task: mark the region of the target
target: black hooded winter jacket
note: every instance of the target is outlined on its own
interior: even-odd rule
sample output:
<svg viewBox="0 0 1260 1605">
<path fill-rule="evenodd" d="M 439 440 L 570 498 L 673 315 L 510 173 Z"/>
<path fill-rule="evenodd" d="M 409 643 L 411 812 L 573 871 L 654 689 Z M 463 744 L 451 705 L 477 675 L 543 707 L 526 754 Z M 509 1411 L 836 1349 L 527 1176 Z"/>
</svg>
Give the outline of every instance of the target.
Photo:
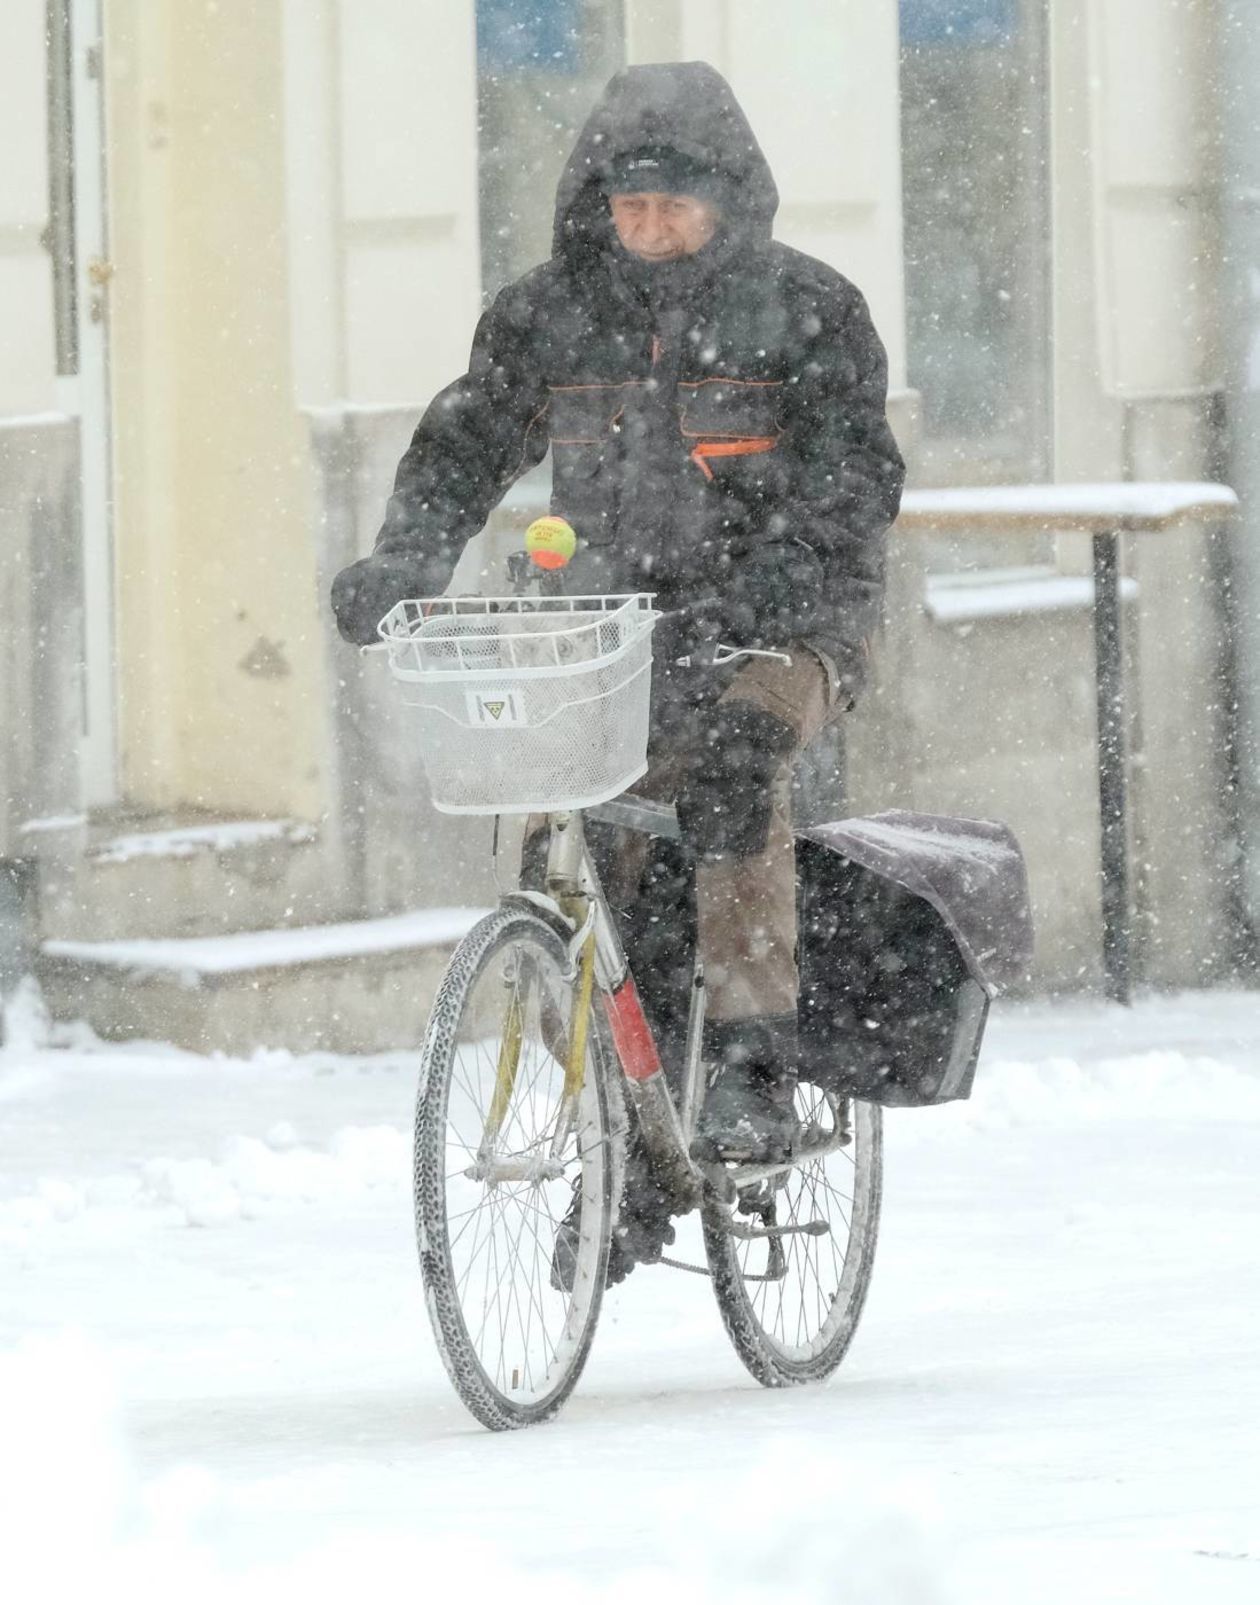
<svg viewBox="0 0 1260 1605">
<path fill-rule="evenodd" d="M 564 581 L 570 594 L 652 589 L 665 609 L 701 606 L 720 618 L 722 639 L 745 646 L 805 639 L 828 655 L 850 697 L 861 686 L 866 640 L 878 623 L 883 589 L 883 534 L 898 512 L 905 468 L 886 420 L 887 359 L 860 292 L 834 269 L 770 238 L 778 196 L 768 165 L 730 88 L 714 68 L 697 63 L 632 67 L 613 77 L 576 143 L 558 186 L 552 259 L 502 291 L 478 324 L 468 373 L 439 394 L 427 410 L 401 463 L 375 553 L 339 576 L 333 598 L 343 634 L 367 640 L 386 605 L 379 581 L 398 575 L 398 596 L 441 593 L 460 554 L 514 480 L 553 451 L 553 511 L 569 520 L 580 540 Z M 649 265 L 623 251 L 612 227 L 603 183 L 618 156 L 646 147 L 675 149 L 711 172 L 723 215 L 718 233 L 699 253 L 675 262 Z"/>
</svg>

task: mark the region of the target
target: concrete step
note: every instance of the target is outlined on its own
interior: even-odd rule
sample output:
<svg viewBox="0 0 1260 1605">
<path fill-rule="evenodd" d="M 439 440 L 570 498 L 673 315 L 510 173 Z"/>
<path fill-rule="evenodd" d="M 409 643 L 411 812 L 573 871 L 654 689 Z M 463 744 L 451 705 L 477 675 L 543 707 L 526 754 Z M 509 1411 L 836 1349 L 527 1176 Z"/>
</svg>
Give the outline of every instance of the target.
<svg viewBox="0 0 1260 1605">
<path fill-rule="evenodd" d="M 433 996 L 454 946 L 484 910 L 448 908 L 423 910 L 371 920 L 194 938 L 91 941 L 48 938 L 42 944 L 36 971 L 54 1019 L 87 1021 L 103 1038 L 162 1040 L 195 1051 L 247 1056 L 262 1047 L 294 1051 L 377 1052 L 418 1046 Z"/>
<path fill-rule="evenodd" d="M 55 939 L 187 938 L 323 922 L 341 915 L 328 888 L 336 883 L 315 827 L 293 819 L 238 819 L 191 815 L 181 817 L 121 815 L 94 820 L 74 837 L 46 835 L 38 843 L 40 934 Z"/>
</svg>

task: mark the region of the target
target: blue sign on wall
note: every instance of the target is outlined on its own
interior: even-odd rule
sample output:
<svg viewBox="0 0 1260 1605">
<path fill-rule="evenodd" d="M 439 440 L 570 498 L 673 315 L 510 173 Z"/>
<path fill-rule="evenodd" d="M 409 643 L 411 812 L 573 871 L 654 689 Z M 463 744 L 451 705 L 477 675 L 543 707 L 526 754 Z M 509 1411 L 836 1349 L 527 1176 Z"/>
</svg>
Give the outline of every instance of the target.
<svg viewBox="0 0 1260 1605">
<path fill-rule="evenodd" d="M 581 0 L 476 0 L 476 29 L 479 68 L 489 73 L 525 69 L 573 73 L 580 67 Z"/>
<path fill-rule="evenodd" d="M 1019 29 L 1019 0 L 900 0 L 900 28 L 902 45 L 952 44 L 962 46 L 979 46 L 1008 42 Z"/>
</svg>

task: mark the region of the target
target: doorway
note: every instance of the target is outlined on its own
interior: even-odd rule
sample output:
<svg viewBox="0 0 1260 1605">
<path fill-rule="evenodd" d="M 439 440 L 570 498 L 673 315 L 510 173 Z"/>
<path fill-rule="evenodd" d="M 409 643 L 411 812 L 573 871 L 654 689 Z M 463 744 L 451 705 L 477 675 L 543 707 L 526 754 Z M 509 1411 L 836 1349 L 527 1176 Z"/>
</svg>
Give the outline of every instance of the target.
<svg viewBox="0 0 1260 1605">
<path fill-rule="evenodd" d="M 60 407 L 79 423 L 82 579 L 81 630 L 82 699 L 80 765 L 82 803 L 89 808 L 107 807 L 117 801 L 118 782 L 109 338 L 110 263 L 106 203 L 104 79 L 102 0 L 47 0 L 50 209 L 50 240 L 54 269 L 58 391 Z"/>
</svg>

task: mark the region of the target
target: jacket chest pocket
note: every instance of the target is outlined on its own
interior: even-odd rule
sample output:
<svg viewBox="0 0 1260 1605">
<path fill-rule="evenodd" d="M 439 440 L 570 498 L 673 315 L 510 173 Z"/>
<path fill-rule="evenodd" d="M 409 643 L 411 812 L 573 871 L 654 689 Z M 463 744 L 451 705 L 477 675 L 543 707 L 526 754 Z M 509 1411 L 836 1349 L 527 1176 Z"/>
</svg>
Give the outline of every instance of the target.
<svg viewBox="0 0 1260 1605">
<path fill-rule="evenodd" d="M 620 462 L 619 425 L 630 387 L 624 383 L 549 387 L 548 427 L 552 451 L 552 509 L 572 520 L 585 546 L 605 546 L 614 538 L 617 470 Z"/>
<path fill-rule="evenodd" d="M 681 434 L 689 445 L 691 458 L 709 480 L 715 477 L 710 463 L 714 459 L 751 456 L 775 450 L 782 430 L 776 418 L 782 388 L 781 381 L 750 381 L 714 379 L 696 382 L 679 382 L 678 391 Z"/>
<path fill-rule="evenodd" d="M 608 442 L 625 407 L 629 385 L 622 384 L 595 384 L 549 387 L 548 418 L 552 447 L 602 446 Z"/>
</svg>

